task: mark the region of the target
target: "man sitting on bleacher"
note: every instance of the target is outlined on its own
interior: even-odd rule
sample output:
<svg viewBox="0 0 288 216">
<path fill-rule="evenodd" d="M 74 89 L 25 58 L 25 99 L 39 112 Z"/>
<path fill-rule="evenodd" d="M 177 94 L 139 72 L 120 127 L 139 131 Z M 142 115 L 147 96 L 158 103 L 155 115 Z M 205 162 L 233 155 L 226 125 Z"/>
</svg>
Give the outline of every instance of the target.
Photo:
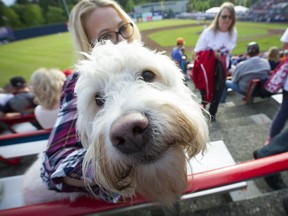
<svg viewBox="0 0 288 216">
<path fill-rule="evenodd" d="M 34 96 L 31 92 L 24 78 L 20 76 L 17 76 L 10 79 L 10 85 L 12 86 L 14 95 L 5 105 L 0 107 L 0 117 L 3 116 L 7 115 L 9 113 L 15 113 L 23 115 L 31 114 L 34 113 L 34 107 L 35 109 L 36 105 L 34 102 Z"/>
<path fill-rule="evenodd" d="M 225 103 L 225 101 L 227 93 L 227 89 L 230 88 L 234 91 L 235 91 L 243 95 L 245 95 L 249 87 L 251 80 L 256 79 L 264 80 L 268 79 L 271 69 L 269 63 L 266 59 L 262 58 L 259 56 L 260 50 L 259 45 L 255 42 L 251 42 L 250 44 L 249 42 L 247 49 L 247 53 L 249 57 L 247 60 L 243 61 L 236 66 L 235 70 L 232 75 L 232 80 L 226 80 L 226 87 L 223 92 L 221 100 L 222 103 Z"/>
</svg>

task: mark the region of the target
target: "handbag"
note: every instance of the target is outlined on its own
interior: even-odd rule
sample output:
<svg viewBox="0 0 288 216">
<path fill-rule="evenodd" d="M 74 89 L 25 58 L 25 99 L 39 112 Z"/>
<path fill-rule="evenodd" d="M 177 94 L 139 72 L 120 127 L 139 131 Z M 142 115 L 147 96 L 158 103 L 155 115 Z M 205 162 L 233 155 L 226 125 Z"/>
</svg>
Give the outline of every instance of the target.
<svg viewBox="0 0 288 216">
<path fill-rule="evenodd" d="M 276 93 L 283 87 L 284 83 L 287 78 L 288 74 L 288 60 L 287 60 L 282 63 L 275 69 L 273 73 L 266 82 L 264 88 L 268 91 L 272 93 Z"/>
</svg>

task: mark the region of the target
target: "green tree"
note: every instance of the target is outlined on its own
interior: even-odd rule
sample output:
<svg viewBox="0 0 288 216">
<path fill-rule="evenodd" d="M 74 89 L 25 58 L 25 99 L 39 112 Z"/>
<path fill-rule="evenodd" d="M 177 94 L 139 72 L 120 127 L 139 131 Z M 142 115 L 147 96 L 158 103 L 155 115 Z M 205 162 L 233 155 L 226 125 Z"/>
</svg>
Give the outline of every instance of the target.
<svg viewBox="0 0 288 216">
<path fill-rule="evenodd" d="M 134 9 L 135 3 L 134 5 L 134 0 L 128 0 L 126 4 L 125 11 L 128 12 L 132 12 Z"/>
<path fill-rule="evenodd" d="M 59 0 L 39 0 L 38 4 L 41 8 L 42 9 L 43 17 L 44 19 L 46 24 L 49 23 L 48 20 L 48 14 L 49 8 L 50 6 L 62 8 L 63 10 L 63 5 L 61 1 Z"/>
<path fill-rule="evenodd" d="M 32 26 L 37 26 L 43 24 L 44 24 L 44 20 L 42 14 L 40 6 L 35 4 L 27 4 L 29 5 L 24 5 L 24 10 L 25 8 L 23 15 L 23 20 L 26 25 L 27 26 L 31 27 Z"/>
<path fill-rule="evenodd" d="M 21 28 L 22 27 L 25 27 L 26 25 L 23 15 L 25 11 L 25 6 L 21 4 L 15 3 L 17 4 L 15 4 L 9 8 L 12 8 L 14 12 L 18 15 L 19 19 L 19 20 L 22 24 Z"/>
<path fill-rule="evenodd" d="M 23 25 L 20 20 L 19 17 L 12 8 L 7 7 L 4 11 L 3 10 L 2 16 L 4 20 L 4 26 L 8 26 L 12 29 L 16 29 L 22 27 Z M 1 23 L 0 26 L 2 26 Z"/>
<path fill-rule="evenodd" d="M 52 23 L 66 22 L 67 20 L 67 19 L 64 12 L 62 8 L 58 7 L 50 6 L 48 7 L 47 18 L 47 23 L 51 24 Z"/>
<path fill-rule="evenodd" d="M 127 0 L 117 0 L 117 1 L 121 6 L 124 10 L 126 7 Z"/>
<path fill-rule="evenodd" d="M 19 4 L 23 5 L 31 3 L 28 1 L 30 0 L 17 0 L 16 3 Z"/>
<path fill-rule="evenodd" d="M 7 7 L 1 0 L 0 3 L 0 15 L 1 13 L 0 18 L 0 26 L 5 26 L 6 21 L 6 17 L 4 15 L 4 11 L 5 11 Z"/>
</svg>

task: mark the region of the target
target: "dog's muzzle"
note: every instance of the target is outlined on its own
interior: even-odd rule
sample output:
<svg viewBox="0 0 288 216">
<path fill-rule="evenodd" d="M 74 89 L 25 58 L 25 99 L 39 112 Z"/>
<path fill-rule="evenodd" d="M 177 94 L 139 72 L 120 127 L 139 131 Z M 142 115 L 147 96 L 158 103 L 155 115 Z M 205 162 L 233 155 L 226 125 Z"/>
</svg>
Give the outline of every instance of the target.
<svg viewBox="0 0 288 216">
<path fill-rule="evenodd" d="M 147 117 L 143 114 L 134 112 L 135 113 L 129 113 L 121 117 L 114 122 L 111 127 L 110 134 L 110 138 L 113 145 L 120 151 L 125 154 L 138 153 L 142 151 L 149 141 L 149 121 Z"/>
</svg>

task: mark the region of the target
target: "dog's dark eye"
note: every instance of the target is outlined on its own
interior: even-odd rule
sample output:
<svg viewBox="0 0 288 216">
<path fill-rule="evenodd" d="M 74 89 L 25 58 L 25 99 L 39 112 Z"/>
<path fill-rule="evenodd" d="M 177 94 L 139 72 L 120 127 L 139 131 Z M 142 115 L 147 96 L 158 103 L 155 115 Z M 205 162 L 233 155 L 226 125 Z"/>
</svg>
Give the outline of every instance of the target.
<svg viewBox="0 0 288 216">
<path fill-rule="evenodd" d="M 99 93 L 95 95 L 95 101 L 98 106 L 101 107 L 104 105 L 105 101 L 105 100 Z"/>
<path fill-rule="evenodd" d="M 144 70 L 142 73 L 142 77 L 145 82 L 152 82 L 154 80 L 155 76 L 155 75 L 152 71 L 148 70 Z"/>
</svg>

